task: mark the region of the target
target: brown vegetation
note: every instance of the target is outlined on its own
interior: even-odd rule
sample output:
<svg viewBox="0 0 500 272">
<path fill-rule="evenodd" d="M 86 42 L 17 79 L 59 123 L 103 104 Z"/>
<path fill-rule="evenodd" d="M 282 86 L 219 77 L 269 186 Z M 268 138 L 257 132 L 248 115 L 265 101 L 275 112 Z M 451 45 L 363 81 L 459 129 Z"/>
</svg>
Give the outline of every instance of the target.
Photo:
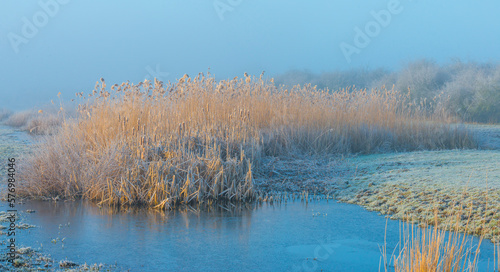
<svg viewBox="0 0 500 272">
<path fill-rule="evenodd" d="M 395 272 L 413 272 L 436 271 L 450 272 L 459 271 L 477 271 L 478 260 L 482 238 L 481 236 L 477 245 L 474 244 L 471 238 L 459 233 L 457 228 L 448 233 L 444 228 L 438 226 L 436 221 L 436 226 L 432 228 L 426 225 L 422 228 L 408 223 L 403 226 L 402 241 L 402 246 L 398 255 L 395 259 Z"/>
<path fill-rule="evenodd" d="M 244 201 L 253 199 L 255 195 L 252 178 L 263 156 L 284 156 L 292 154 L 321 154 L 370 153 L 383 151 L 458 148 L 470 147 L 475 145 L 467 132 L 446 123 L 446 117 L 440 113 L 429 114 L 420 107 L 408 102 L 407 97 L 392 90 L 367 91 L 363 90 L 343 90 L 336 92 L 317 90 L 309 85 L 287 89 L 277 89 L 272 82 L 263 81 L 262 77 L 216 81 L 201 74 L 195 78 L 184 77 L 176 83 L 163 84 L 155 80 L 154 84 L 148 81 L 137 84 L 124 83 L 107 89 L 104 81 L 80 104 L 78 118 L 65 121 L 57 133 L 40 144 L 26 165 L 20 189 L 24 195 L 35 197 L 86 198 L 102 204 L 143 205 L 166 209 L 181 203 L 209 203 L 213 201 Z"/>
</svg>

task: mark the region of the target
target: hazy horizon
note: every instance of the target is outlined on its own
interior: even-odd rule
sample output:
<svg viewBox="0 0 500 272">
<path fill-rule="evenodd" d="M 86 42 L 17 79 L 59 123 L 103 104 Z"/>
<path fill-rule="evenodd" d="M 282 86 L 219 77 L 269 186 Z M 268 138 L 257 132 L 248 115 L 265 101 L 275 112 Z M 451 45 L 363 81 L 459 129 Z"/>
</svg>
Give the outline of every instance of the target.
<svg viewBox="0 0 500 272">
<path fill-rule="evenodd" d="M 178 79 L 185 73 L 192 75 L 209 70 L 219 79 L 242 76 L 245 71 L 258 76 L 264 70 L 267 76 L 275 76 L 290 70 L 307 70 L 317 74 L 325 71 L 380 68 L 396 70 L 406 63 L 424 58 L 443 64 L 457 58 L 466 61 L 497 63 L 500 59 L 499 44 L 500 21 L 495 19 L 500 3 L 492 0 L 479 3 L 464 1 L 446 1 L 434 2 L 422 0 L 361 2 L 321 1 L 310 2 L 294 1 L 246 1 L 242 0 L 190 1 L 153 1 L 145 3 L 122 1 L 99 2 L 94 0 L 82 2 L 66 0 L 43 0 L 34 2 L 2 1 L 0 5 L 0 71 L 2 84 L 0 108 L 23 109 L 41 105 L 57 99 L 57 92 L 66 100 L 73 98 L 75 92 L 89 92 L 101 76 L 110 84 L 126 81 L 136 82 L 155 77 L 165 81 Z"/>
</svg>

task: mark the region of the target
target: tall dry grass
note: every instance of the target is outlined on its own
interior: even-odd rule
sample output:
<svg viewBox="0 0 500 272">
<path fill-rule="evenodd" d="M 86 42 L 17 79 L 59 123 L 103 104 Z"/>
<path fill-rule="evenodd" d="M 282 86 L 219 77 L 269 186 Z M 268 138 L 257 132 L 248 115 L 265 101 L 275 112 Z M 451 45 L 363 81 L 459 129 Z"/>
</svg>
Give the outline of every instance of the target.
<svg viewBox="0 0 500 272">
<path fill-rule="evenodd" d="M 482 241 L 482 237 L 477 245 L 474 245 L 472 238 L 467 238 L 466 234 L 461 234 L 456 230 L 448 233 L 446 230 L 438 227 L 431 228 L 427 226 L 421 228 L 414 225 L 407 224 L 403 236 L 403 244 L 402 248 L 394 262 L 395 266 L 395 272 L 424 272 L 431 271 L 449 272 L 464 271 L 478 271 L 478 259 L 480 251 L 480 246 Z"/>
<path fill-rule="evenodd" d="M 494 248 L 494 269 L 496 269 L 496 271 L 500 271 L 500 241 L 496 241 Z"/>
<path fill-rule="evenodd" d="M 468 237 L 465 233 L 460 233 L 459 224 L 449 227 L 449 224 L 438 224 L 438 218 L 437 211 L 434 212 L 434 227 L 430 227 L 426 222 L 419 225 L 415 224 L 409 220 L 400 224 L 400 241 L 398 246 L 394 251 L 398 251 L 396 256 L 393 252 L 392 257 L 395 272 L 426 272 L 430 271 L 443 272 L 464 272 L 479 271 L 479 259 L 480 249 L 484 236 L 480 235 L 477 243 L 474 242 L 472 237 Z M 500 261 L 500 256 L 495 250 L 493 258 L 493 271 L 500 271 L 496 261 Z M 382 249 L 384 269 L 388 272 L 388 263 L 387 259 L 386 244 Z M 471 208 L 466 216 L 463 209 L 454 216 L 458 218 L 464 216 L 470 220 L 472 211 Z M 497 243 L 493 247 L 498 248 Z M 448 220 L 450 222 L 457 220 Z"/>
<path fill-rule="evenodd" d="M 25 131 L 30 134 L 35 135 L 46 135 L 55 134 L 65 119 L 75 115 L 76 112 L 70 108 L 65 109 L 61 108 L 57 109 L 53 107 L 46 106 L 39 110 L 32 109 L 16 112 L 9 115 L 2 120 L 0 117 L 2 124 L 16 128 Z"/>
<path fill-rule="evenodd" d="M 337 92 L 317 90 L 309 85 L 297 86 L 290 90 L 276 88 L 272 82 L 247 76 L 218 82 L 212 77 L 201 74 L 194 78 L 184 77 L 177 82 L 166 84 L 146 81 L 135 85 L 127 82 L 107 88 L 104 81 L 98 83 L 92 93 L 84 97 L 79 107 L 79 116 L 76 120 L 64 122 L 57 134 L 47 138 L 36 150 L 25 166 L 21 190 L 24 195 L 67 198 L 82 197 L 103 204 L 136 205 L 142 204 L 159 208 L 170 208 L 181 203 L 207 203 L 218 200 L 239 201 L 251 200 L 255 195 L 252 182 L 252 171 L 258 171 L 259 159 L 266 155 L 281 156 L 304 153 L 317 153 L 321 154 L 357 152 L 367 153 L 394 150 L 460 148 L 473 146 L 473 141 L 466 131 L 446 124 L 443 115 L 430 115 L 416 106 L 409 104 L 405 97 L 392 90 L 373 91 L 357 90 L 344 90 Z"/>
</svg>

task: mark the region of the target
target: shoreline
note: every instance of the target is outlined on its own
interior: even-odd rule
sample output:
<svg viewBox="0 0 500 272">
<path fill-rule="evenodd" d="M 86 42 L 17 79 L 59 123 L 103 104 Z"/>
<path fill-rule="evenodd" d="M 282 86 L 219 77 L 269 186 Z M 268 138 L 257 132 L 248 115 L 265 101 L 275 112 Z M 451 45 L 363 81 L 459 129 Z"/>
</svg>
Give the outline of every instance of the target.
<svg viewBox="0 0 500 272">
<path fill-rule="evenodd" d="M 434 214 L 436 210 L 440 222 L 448 218 L 447 227 L 451 226 L 458 221 L 452 218 L 459 212 L 467 212 L 472 206 L 472 211 L 467 233 L 479 235 L 482 230 L 486 238 L 496 241 L 500 239 L 500 187 L 500 125 L 467 125 L 476 135 L 479 145 L 479 149 L 455 150 L 421 151 L 364 155 L 326 155 L 275 157 L 264 157 L 259 168 L 254 170 L 254 189 L 257 193 L 257 201 L 283 201 L 285 196 L 304 198 L 305 194 L 323 198 L 333 198 L 338 201 L 359 205 L 367 209 L 397 220 L 406 220 L 410 218 L 419 222 L 434 223 Z M 463 216 L 458 220 L 460 232 L 466 231 L 467 217 Z M 274 197 L 271 200 L 262 196 Z M 20 138 L 18 142 L 27 143 Z M 20 132 L 14 129 L 16 136 Z"/>
<path fill-rule="evenodd" d="M 500 241 L 500 125 L 467 125 L 476 135 L 479 149 L 453 150 L 421 151 L 364 155 L 355 155 L 344 157 L 312 157 L 297 159 L 288 159 L 272 158 L 265 162 L 259 177 L 255 178 L 257 189 L 295 193 L 301 193 L 305 191 L 311 194 L 315 193 L 333 196 L 339 201 L 359 205 L 371 211 L 375 211 L 396 220 L 414 220 L 419 223 L 434 224 L 434 217 L 436 212 L 440 223 L 446 228 L 453 229 L 458 226 L 458 230 L 467 234 L 480 235 L 495 242 Z"/>
</svg>

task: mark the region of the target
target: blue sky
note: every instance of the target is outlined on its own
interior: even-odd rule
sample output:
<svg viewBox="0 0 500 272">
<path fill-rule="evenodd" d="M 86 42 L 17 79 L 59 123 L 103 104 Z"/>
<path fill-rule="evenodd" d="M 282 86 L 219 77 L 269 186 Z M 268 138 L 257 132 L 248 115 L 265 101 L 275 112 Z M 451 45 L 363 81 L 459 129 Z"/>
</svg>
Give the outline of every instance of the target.
<svg viewBox="0 0 500 272">
<path fill-rule="evenodd" d="M 419 0 L 351 1 L 329 0 L 304 1 L 292 0 L 155 0 L 146 1 L 48 0 L 32 1 L 0 0 L 0 107 L 23 109 L 41 105 L 55 98 L 60 91 L 67 100 L 73 98 L 75 92 L 89 92 L 101 76 L 110 84 L 128 80 L 135 82 L 156 76 L 164 80 L 174 80 L 186 73 L 192 75 L 209 70 L 219 79 L 240 76 L 245 72 L 257 75 L 264 71 L 271 76 L 293 69 L 306 69 L 313 72 L 359 68 L 380 68 L 395 69 L 412 60 L 428 58 L 444 64 L 454 58 L 484 62 L 500 60 L 500 20 L 496 19 L 500 8 L 500 1 L 488 0 L 483 1 L 447 0 L 437 1 Z M 341 43 L 353 50 L 347 57 L 341 48 Z M 377 20 L 373 14 L 391 15 Z"/>
</svg>

